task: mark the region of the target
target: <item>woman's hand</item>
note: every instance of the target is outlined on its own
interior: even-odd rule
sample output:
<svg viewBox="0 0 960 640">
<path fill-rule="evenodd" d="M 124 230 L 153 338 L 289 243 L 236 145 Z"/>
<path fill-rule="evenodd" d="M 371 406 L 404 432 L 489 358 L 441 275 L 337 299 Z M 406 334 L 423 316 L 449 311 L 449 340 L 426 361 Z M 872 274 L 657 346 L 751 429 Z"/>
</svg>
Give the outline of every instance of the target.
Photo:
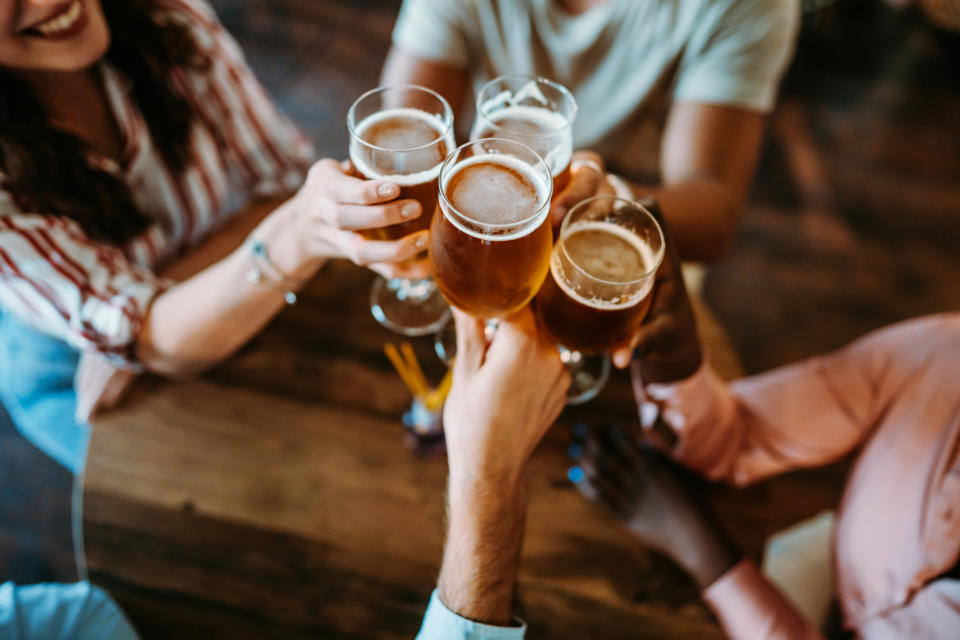
<svg viewBox="0 0 960 640">
<path fill-rule="evenodd" d="M 407 222 L 422 215 L 420 203 L 411 199 L 396 200 L 400 192 L 399 184 L 386 180 L 364 180 L 351 175 L 349 162 L 341 163 L 331 159 L 325 159 L 316 163 L 310 170 L 303 186 L 290 202 L 295 221 L 292 229 L 296 235 L 297 255 L 282 265 L 279 251 L 270 252 L 287 273 L 295 274 L 303 263 L 331 258 L 346 258 L 361 266 L 366 266 L 387 277 L 424 277 L 429 271 L 425 260 L 410 261 L 427 248 L 428 231 L 419 231 L 393 241 L 372 240 L 357 232 Z"/>
<path fill-rule="evenodd" d="M 83 353 L 80 358 L 74 381 L 77 398 L 75 417 L 80 424 L 88 423 L 97 413 L 111 409 L 118 404 L 137 376 L 134 372 L 116 367 L 104 358 L 92 353 Z"/>
<path fill-rule="evenodd" d="M 571 180 L 563 191 L 555 195 L 551 207 L 550 218 L 554 228 L 558 227 L 569 210 L 581 201 L 591 197 L 602 195 L 615 195 L 613 187 L 607 182 L 605 168 L 602 157 L 594 151 L 576 151 L 570 161 Z"/>
</svg>

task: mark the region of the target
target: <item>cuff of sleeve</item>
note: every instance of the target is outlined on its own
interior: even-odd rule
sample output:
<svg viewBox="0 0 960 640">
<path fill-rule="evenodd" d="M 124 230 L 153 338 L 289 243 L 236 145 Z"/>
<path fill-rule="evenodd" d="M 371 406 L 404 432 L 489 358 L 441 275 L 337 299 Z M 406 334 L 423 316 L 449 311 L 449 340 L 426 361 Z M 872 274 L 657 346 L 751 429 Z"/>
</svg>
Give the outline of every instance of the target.
<svg viewBox="0 0 960 640">
<path fill-rule="evenodd" d="M 134 347 L 141 331 L 144 319 L 155 298 L 173 286 L 173 281 L 166 279 L 156 278 L 132 283 L 109 298 L 91 298 L 85 303 L 81 315 L 84 327 L 80 333 L 93 344 L 88 345 L 82 344 L 77 346 L 82 349 L 92 348 L 114 365 L 140 373 L 145 369 L 135 360 Z"/>
<path fill-rule="evenodd" d="M 785 598 L 760 572 L 752 561 L 745 559 L 726 572 L 705 590 L 702 595 L 703 599 L 717 617 L 729 637 L 734 638 L 763 637 L 803 638 L 822 638 L 797 612 Z"/>
<path fill-rule="evenodd" d="M 446 607 L 440 599 L 438 591 L 435 589 L 432 594 L 417 640 L 521 640 L 525 637 L 526 623 L 517 618 L 513 619 L 515 626 L 507 627 L 494 626 L 480 623 L 461 617 Z"/>
</svg>

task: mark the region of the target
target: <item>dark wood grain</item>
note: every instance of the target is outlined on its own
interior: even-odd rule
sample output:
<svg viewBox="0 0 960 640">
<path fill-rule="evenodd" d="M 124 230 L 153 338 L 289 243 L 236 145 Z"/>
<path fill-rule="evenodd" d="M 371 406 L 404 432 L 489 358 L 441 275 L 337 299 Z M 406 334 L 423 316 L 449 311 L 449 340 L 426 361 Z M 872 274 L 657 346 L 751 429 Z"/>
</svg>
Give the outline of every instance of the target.
<svg viewBox="0 0 960 640">
<path fill-rule="evenodd" d="M 121 409 L 97 421 L 84 481 L 84 534 L 90 578 L 111 589 L 148 637 L 162 637 L 174 620 L 196 630 L 195 638 L 244 630 L 238 637 L 409 637 L 414 634 L 434 583 L 442 549 L 445 460 L 416 458 L 404 447 L 399 417 L 410 398 L 378 348 L 389 338 L 369 317 L 364 301 L 371 276 L 354 266 L 338 263 L 327 266 L 296 307 L 286 312 L 236 358 L 200 380 L 175 383 L 150 378 L 141 382 Z M 596 403 L 565 416 L 552 430 L 531 465 L 529 521 L 520 586 L 521 606 L 538 638 L 568 637 L 571 628 L 583 637 L 617 638 L 625 631 L 648 638 L 720 637 L 689 585 L 672 567 L 650 559 L 621 529 L 582 500 L 566 479 L 569 425 L 576 420 L 636 420 L 627 378 L 618 375 Z M 642 586 L 665 578 L 681 587 L 636 601 Z M 417 341 L 422 358 L 429 364 L 428 339 Z"/>
</svg>

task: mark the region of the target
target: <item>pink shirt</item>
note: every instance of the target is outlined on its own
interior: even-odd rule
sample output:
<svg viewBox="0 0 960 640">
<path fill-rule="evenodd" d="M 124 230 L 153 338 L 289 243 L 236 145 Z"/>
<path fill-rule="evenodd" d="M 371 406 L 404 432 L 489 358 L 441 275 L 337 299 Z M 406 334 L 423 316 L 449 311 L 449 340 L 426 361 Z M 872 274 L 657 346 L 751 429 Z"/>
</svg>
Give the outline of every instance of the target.
<svg viewBox="0 0 960 640">
<path fill-rule="evenodd" d="M 910 638 L 914 640 L 960 638 L 960 581 L 942 576 L 956 565 L 960 551 L 960 314 L 953 313 L 912 320 L 872 333 L 837 352 L 726 385 L 705 365 L 693 376 L 679 383 L 643 385 L 636 368 L 633 374 L 643 427 L 652 436 L 657 413 L 679 438 L 670 452 L 673 457 L 711 479 L 742 486 L 785 471 L 829 463 L 856 451 L 856 459 L 839 509 L 833 549 L 839 598 L 846 626 L 865 639 Z M 819 638 L 751 564 L 743 562 L 710 586 L 703 595 L 733 638 Z"/>
<path fill-rule="evenodd" d="M 120 362 L 128 362 L 146 312 L 154 298 L 169 285 L 155 270 L 201 241 L 233 216 L 252 196 L 284 195 L 299 187 L 314 155 L 311 144 L 273 104 L 247 65 L 241 51 L 204 0 L 162 0 L 168 18 L 184 22 L 212 65 L 205 71 L 174 71 L 171 80 L 198 115 L 192 132 L 190 165 L 179 175 L 169 170 L 155 146 L 138 105 L 133 100 L 128 79 L 105 61 L 99 68 L 106 93 L 125 145 L 121 163 L 93 155 L 88 162 L 121 178 L 129 187 L 136 204 L 155 221 L 147 231 L 121 248 L 90 239 L 74 220 L 20 208 L 3 188 L 0 174 L 0 308 L 36 328 L 70 343 L 77 349 L 97 351 Z"/>
</svg>

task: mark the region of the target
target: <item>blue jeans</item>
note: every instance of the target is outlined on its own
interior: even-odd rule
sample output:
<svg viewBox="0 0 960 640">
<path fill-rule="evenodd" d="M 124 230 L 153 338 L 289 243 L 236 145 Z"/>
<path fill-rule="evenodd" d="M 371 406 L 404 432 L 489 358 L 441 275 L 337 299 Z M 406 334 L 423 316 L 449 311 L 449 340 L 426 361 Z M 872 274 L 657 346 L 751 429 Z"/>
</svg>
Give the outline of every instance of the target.
<svg viewBox="0 0 960 640">
<path fill-rule="evenodd" d="M 26 438 L 50 456 L 76 474 L 83 470 L 91 431 L 89 425 L 78 423 L 74 417 L 77 401 L 74 385 L 74 377 L 80 355 L 64 342 L 26 326 L 6 313 L 0 312 L 0 400 L 10 415 L 15 425 Z"/>
</svg>

